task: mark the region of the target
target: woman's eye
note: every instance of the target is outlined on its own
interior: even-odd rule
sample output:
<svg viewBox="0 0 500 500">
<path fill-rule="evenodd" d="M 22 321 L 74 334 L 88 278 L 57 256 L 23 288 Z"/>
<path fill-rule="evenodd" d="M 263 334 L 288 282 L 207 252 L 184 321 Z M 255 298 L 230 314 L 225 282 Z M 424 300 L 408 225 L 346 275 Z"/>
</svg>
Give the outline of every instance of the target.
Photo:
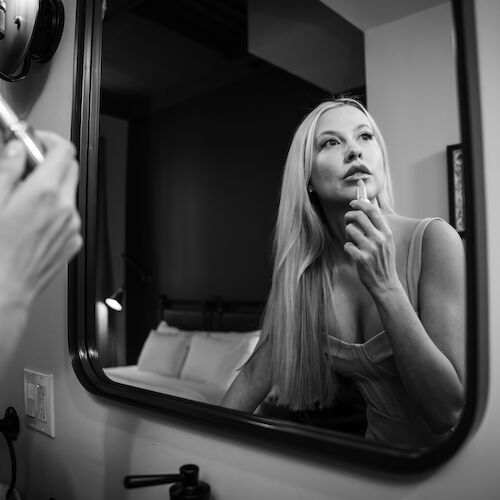
<svg viewBox="0 0 500 500">
<path fill-rule="evenodd" d="M 322 148 L 328 147 L 332 147 L 337 145 L 341 143 L 336 139 L 332 138 L 326 140 L 321 144 Z"/>
<path fill-rule="evenodd" d="M 368 141 L 373 139 L 374 135 L 373 133 L 365 132 L 366 133 L 362 133 L 360 137 L 365 141 Z"/>
</svg>

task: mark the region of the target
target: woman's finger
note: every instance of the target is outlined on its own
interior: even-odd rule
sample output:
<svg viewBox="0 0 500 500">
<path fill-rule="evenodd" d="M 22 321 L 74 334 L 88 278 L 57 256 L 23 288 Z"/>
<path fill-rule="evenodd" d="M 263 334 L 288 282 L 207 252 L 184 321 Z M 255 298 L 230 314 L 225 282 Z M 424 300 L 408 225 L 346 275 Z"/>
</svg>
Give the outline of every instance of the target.
<svg viewBox="0 0 500 500">
<path fill-rule="evenodd" d="M 19 207 L 30 204 L 34 200 L 38 200 L 42 207 L 49 199 L 63 201 L 64 205 L 74 205 L 78 169 L 74 154 L 76 149 L 70 142 L 46 132 L 36 134 L 41 137 L 46 148 L 45 160 L 38 165 L 33 171 L 18 187 L 11 203 Z"/>
<path fill-rule="evenodd" d="M 363 200 L 352 200 L 349 204 L 351 208 L 355 210 L 359 210 L 366 214 L 376 229 L 385 233 L 390 231 L 389 226 L 385 217 L 377 206 L 367 201 Z"/>
<path fill-rule="evenodd" d="M 81 246 L 81 237 L 79 233 L 80 227 L 80 217 L 75 213 L 69 212 L 65 214 L 61 213 L 59 217 L 44 231 L 43 242 L 41 241 L 34 256 L 37 261 L 38 273 L 34 277 L 36 283 L 43 281 L 41 276 L 50 276 L 60 268 L 64 266 L 67 262 Z"/>
<path fill-rule="evenodd" d="M 65 146 L 70 148 L 73 151 L 72 156 L 74 156 L 76 150 L 73 144 L 68 140 L 53 132 L 48 131 L 44 130 L 36 130 L 35 133 L 36 138 L 40 141 L 47 152 L 56 149 L 61 146 Z"/>
<path fill-rule="evenodd" d="M 345 214 L 346 227 L 349 224 L 354 224 L 367 236 L 373 238 L 378 235 L 378 231 L 375 227 L 372 222 L 365 213 L 360 210 L 353 210 L 355 211 L 350 211 Z"/>
<path fill-rule="evenodd" d="M 61 169 L 62 177 L 59 179 L 61 183 L 67 184 L 68 188 L 76 195 L 76 190 L 79 178 L 79 165 L 76 159 L 76 149 L 72 143 L 51 132 L 40 130 L 36 132 L 37 136 L 44 145 L 47 151 L 51 152 L 55 149 L 62 148 L 66 150 L 66 157 L 70 160 L 67 165 L 67 169 Z M 53 157 L 46 156 L 46 161 L 53 161 Z"/>
<path fill-rule="evenodd" d="M 67 239 L 80 231 L 80 219 L 77 213 L 69 207 L 65 209 L 61 209 L 54 219 L 38 231 L 41 233 L 39 238 L 35 256 L 40 261 L 41 265 L 53 259 L 53 255 L 57 253 L 57 247 L 62 246 Z"/>
<path fill-rule="evenodd" d="M 364 253 L 360 250 L 358 246 L 351 241 L 347 241 L 344 246 L 344 250 L 349 256 L 355 264 L 357 264 L 364 260 Z"/>
<path fill-rule="evenodd" d="M 370 250 L 372 247 L 372 240 L 355 224 L 351 223 L 347 225 L 345 230 L 346 234 L 346 240 L 353 243 L 355 245 L 361 250 Z"/>
<path fill-rule="evenodd" d="M 76 150 L 72 143 L 52 133 L 48 132 L 39 131 L 35 134 L 43 144 L 45 151 L 45 159 L 37 167 L 26 180 L 25 184 L 34 184 L 43 183 L 49 188 L 58 188 L 68 175 L 68 171 L 74 164 Z"/>
<path fill-rule="evenodd" d="M 0 207 L 3 207 L 20 180 L 24 171 L 26 162 L 26 152 L 22 143 L 17 140 L 13 140 L 7 143 L 0 153 Z"/>
<path fill-rule="evenodd" d="M 58 251 L 46 265 L 40 269 L 39 279 L 37 281 L 35 295 L 46 287 L 53 277 L 64 265 L 68 263 L 81 248 L 83 241 L 80 234 L 71 234 L 62 246 L 58 247 Z"/>
</svg>

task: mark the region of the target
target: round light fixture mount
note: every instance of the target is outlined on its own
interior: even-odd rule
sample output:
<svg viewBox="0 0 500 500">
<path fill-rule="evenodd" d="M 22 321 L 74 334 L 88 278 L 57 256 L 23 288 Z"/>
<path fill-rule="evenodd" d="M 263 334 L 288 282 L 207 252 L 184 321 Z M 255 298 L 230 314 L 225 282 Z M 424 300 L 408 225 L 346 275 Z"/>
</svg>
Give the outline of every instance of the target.
<svg viewBox="0 0 500 500">
<path fill-rule="evenodd" d="M 10 82 L 22 80 L 27 76 L 30 66 L 31 60 L 41 63 L 46 63 L 52 58 L 60 42 L 64 26 L 64 8 L 62 0 L 5 0 L 0 0 L 0 77 Z"/>
</svg>

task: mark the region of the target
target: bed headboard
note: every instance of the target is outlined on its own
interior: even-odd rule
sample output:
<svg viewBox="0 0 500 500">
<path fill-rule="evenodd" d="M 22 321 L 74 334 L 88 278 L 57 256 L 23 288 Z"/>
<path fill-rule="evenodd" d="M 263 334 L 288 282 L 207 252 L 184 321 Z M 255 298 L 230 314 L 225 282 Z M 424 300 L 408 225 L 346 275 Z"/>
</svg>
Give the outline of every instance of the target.
<svg viewBox="0 0 500 500">
<path fill-rule="evenodd" d="M 163 294 L 160 299 L 160 320 L 165 320 L 170 326 L 174 326 L 184 330 L 189 330 L 245 332 L 261 329 L 261 321 L 265 305 L 263 302 L 247 302 L 225 301 L 220 298 L 207 299 L 196 301 L 172 300 Z"/>
</svg>

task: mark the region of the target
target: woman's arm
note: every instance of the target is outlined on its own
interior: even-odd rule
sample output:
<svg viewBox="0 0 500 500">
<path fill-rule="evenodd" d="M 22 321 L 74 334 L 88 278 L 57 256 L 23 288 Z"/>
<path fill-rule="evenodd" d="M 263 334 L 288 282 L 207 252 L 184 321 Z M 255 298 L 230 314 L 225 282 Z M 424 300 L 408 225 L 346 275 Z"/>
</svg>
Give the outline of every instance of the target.
<svg viewBox="0 0 500 500">
<path fill-rule="evenodd" d="M 249 361 L 245 364 L 236 378 L 226 393 L 220 404 L 221 406 L 237 410 L 248 412 L 254 412 L 256 408 L 260 405 L 269 393 L 272 385 L 270 363 L 270 353 L 269 342 L 265 341 L 258 345 Z"/>
<path fill-rule="evenodd" d="M 465 289 L 464 258 L 462 243 L 455 231 L 446 223 L 437 221 L 430 224 L 424 234 L 421 272 L 419 286 L 419 299 L 420 319 L 416 314 L 397 275 L 395 263 L 395 251 L 391 233 L 384 216 L 380 212 L 378 208 L 365 202 L 356 201 L 350 205 L 365 215 L 350 216 L 346 219 L 355 220 L 358 227 L 349 229 L 351 241 L 346 244 L 346 250 L 353 258 L 357 265 L 360 278 L 371 294 L 375 302 L 382 322 L 389 337 L 397 366 L 402 380 L 410 396 L 433 431 L 438 434 L 446 432 L 457 423 L 464 400 L 463 380 L 464 376 Z"/>
<path fill-rule="evenodd" d="M 82 241 L 79 231 L 80 219 L 75 205 L 78 176 L 78 165 L 75 159 L 75 150 L 72 144 L 55 134 L 39 131 L 37 135 L 45 147 L 45 160 L 26 178 L 22 179 L 26 158 L 24 147 L 20 142 L 11 141 L 0 151 L 0 367 L 7 360 L 16 347 L 27 320 L 30 305 L 37 294 L 80 248 Z"/>
</svg>

